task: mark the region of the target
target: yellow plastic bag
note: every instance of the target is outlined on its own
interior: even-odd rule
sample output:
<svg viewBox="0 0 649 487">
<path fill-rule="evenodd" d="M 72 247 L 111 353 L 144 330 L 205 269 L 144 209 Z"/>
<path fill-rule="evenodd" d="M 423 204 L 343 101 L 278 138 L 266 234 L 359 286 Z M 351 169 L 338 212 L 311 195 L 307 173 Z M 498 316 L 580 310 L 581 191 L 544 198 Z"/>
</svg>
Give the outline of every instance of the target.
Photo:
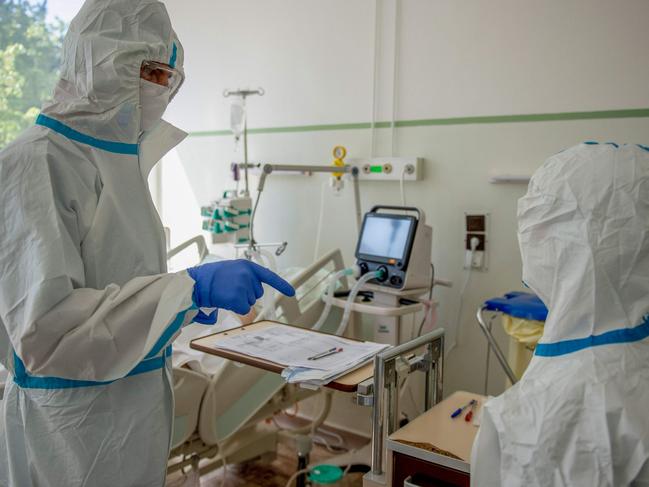
<svg viewBox="0 0 649 487">
<path fill-rule="evenodd" d="M 527 320 L 513 317 L 509 315 L 503 315 L 503 326 L 507 334 L 519 343 L 526 345 L 533 350 L 541 337 L 543 333 L 544 326 L 544 322 L 539 321 Z"/>
<path fill-rule="evenodd" d="M 504 314 L 502 321 L 504 330 L 511 338 L 508 353 L 508 361 L 516 377 L 520 379 L 525 371 L 531 360 L 535 348 L 543 333 L 544 326 L 544 322 L 517 318 Z M 506 385 L 511 385 L 508 380 Z"/>
</svg>

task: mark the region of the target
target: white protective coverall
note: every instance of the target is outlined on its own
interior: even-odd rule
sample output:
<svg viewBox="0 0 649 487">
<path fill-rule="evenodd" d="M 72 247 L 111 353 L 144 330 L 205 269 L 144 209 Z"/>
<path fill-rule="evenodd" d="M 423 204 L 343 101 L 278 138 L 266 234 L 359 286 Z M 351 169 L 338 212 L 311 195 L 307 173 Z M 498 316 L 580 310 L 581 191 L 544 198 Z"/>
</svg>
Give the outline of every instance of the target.
<svg viewBox="0 0 649 487">
<path fill-rule="evenodd" d="M 182 72 L 183 51 L 163 4 L 154 0 L 88 0 L 72 22 L 65 40 L 61 76 L 51 101 L 45 104 L 38 121 L 0 154 L 0 361 L 13 375 L 2 402 L 0 437 L 0 486 L 163 486 L 174 415 L 168 344 L 179 329 L 195 316 L 192 294 L 194 282 L 185 272 L 167 275 L 164 233 L 147 188 L 147 174 L 164 148 L 140 143 L 140 65 L 145 59 L 168 64 Z M 167 140 L 179 140 L 177 129 L 163 123 L 158 128 Z M 145 152 L 155 156 L 148 161 Z"/>
<path fill-rule="evenodd" d="M 475 486 L 563 486 L 580 487 L 649 485 L 649 282 L 649 148 L 643 146 L 585 143 L 564 151 L 548 159 L 532 178 L 526 195 L 519 202 L 518 229 L 523 265 L 523 279 L 548 307 L 549 313 L 542 338 L 522 379 L 502 395 L 486 403 L 480 430 L 472 452 L 471 483 Z"/>
</svg>

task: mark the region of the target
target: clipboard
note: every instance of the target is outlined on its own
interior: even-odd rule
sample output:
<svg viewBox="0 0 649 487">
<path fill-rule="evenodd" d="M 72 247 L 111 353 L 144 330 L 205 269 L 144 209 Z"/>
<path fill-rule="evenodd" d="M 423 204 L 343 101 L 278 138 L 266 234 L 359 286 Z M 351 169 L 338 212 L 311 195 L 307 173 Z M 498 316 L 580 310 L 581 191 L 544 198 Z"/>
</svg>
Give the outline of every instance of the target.
<svg viewBox="0 0 649 487">
<path fill-rule="evenodd" d="M 273 321 L 266 320 L 254 323 L 192 340 L 189 344 L 191 348 L 206 353 L 275 373 L 280 374 L 286 366 L 281 364 L 228 350 L 216 348 L 216 344 L 222 339 L 235 335 L 250 333 L 274 326 L 283 326 L 298 329 L 312 333 L 326 333 Z M 370 362 L 338 378 L 323 387 L 325 387 L 344 392 L 356 392 L 359 384 L 373 377 L 373 363 Z M 360 340 L 348 339 L 354 341 Z"/>
</svg>

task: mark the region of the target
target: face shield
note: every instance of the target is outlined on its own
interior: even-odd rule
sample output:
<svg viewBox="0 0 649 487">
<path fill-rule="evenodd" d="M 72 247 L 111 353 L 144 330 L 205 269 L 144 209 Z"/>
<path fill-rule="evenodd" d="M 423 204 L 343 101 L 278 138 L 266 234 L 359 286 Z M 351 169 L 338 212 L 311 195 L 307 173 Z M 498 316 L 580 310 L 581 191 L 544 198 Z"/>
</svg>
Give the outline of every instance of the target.
<svg viewBox="0 0 649 487">
<path fill-rule="evenodd" d="M 140 75 L 141 78 L 147 81 L 158 85 L 167 87 L 171 98 L 173 97 L 180 87 L 184 79 L 180 71 L 165 64 L 153 61 L 144 61 L 141 66 Z"/>
<path fill-rule="evenodd" d="M 172 97 L 178 90 L 183 80 L 182 73 L 178 70 L 162 63 L 151 61 L 144 61 L 141 66 L 140 75 L 140 97 L 141 119 L 140 128 L 141 132 L 147 132 L 157 125 L 164 113 Z"/>
</svg>

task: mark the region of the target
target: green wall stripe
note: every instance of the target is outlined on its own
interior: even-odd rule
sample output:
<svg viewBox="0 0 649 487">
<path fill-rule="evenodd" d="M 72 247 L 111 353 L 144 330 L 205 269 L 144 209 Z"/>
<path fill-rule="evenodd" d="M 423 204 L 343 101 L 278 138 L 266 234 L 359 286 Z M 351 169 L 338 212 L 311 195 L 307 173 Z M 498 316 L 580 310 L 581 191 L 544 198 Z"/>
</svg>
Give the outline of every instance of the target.
<svg viewBox="0 0 649 487">
<path fill-rule="evenodd" d="M 413 120 L 401 120 L 395 122 L 395 126 L 399 128 L 407 127 L 444 126 L 472 124 L 486 124 L 536 122 L 608 119 L 641 118 L 649 118 L 649 107 L 640 109 L 633 109 L 598 111 L 582 112 L 572 112 L 537 114 L 511 115 L 482 116 Z M 369 122 L 357 123 L 331 124 L 258 128 L 249 129 L 248 134 L 267 134 L 349 130 L 370 129 L 373 125 Z M 195 137 L 208 136 L 231 136 L 231 130 L 218 130 L 216 131 L 202 131 L 192 132 L 188 135 Z M 382 121 L 375 123 L 375 128 L 391 128 L 391 122 Z"/>
</svg>

